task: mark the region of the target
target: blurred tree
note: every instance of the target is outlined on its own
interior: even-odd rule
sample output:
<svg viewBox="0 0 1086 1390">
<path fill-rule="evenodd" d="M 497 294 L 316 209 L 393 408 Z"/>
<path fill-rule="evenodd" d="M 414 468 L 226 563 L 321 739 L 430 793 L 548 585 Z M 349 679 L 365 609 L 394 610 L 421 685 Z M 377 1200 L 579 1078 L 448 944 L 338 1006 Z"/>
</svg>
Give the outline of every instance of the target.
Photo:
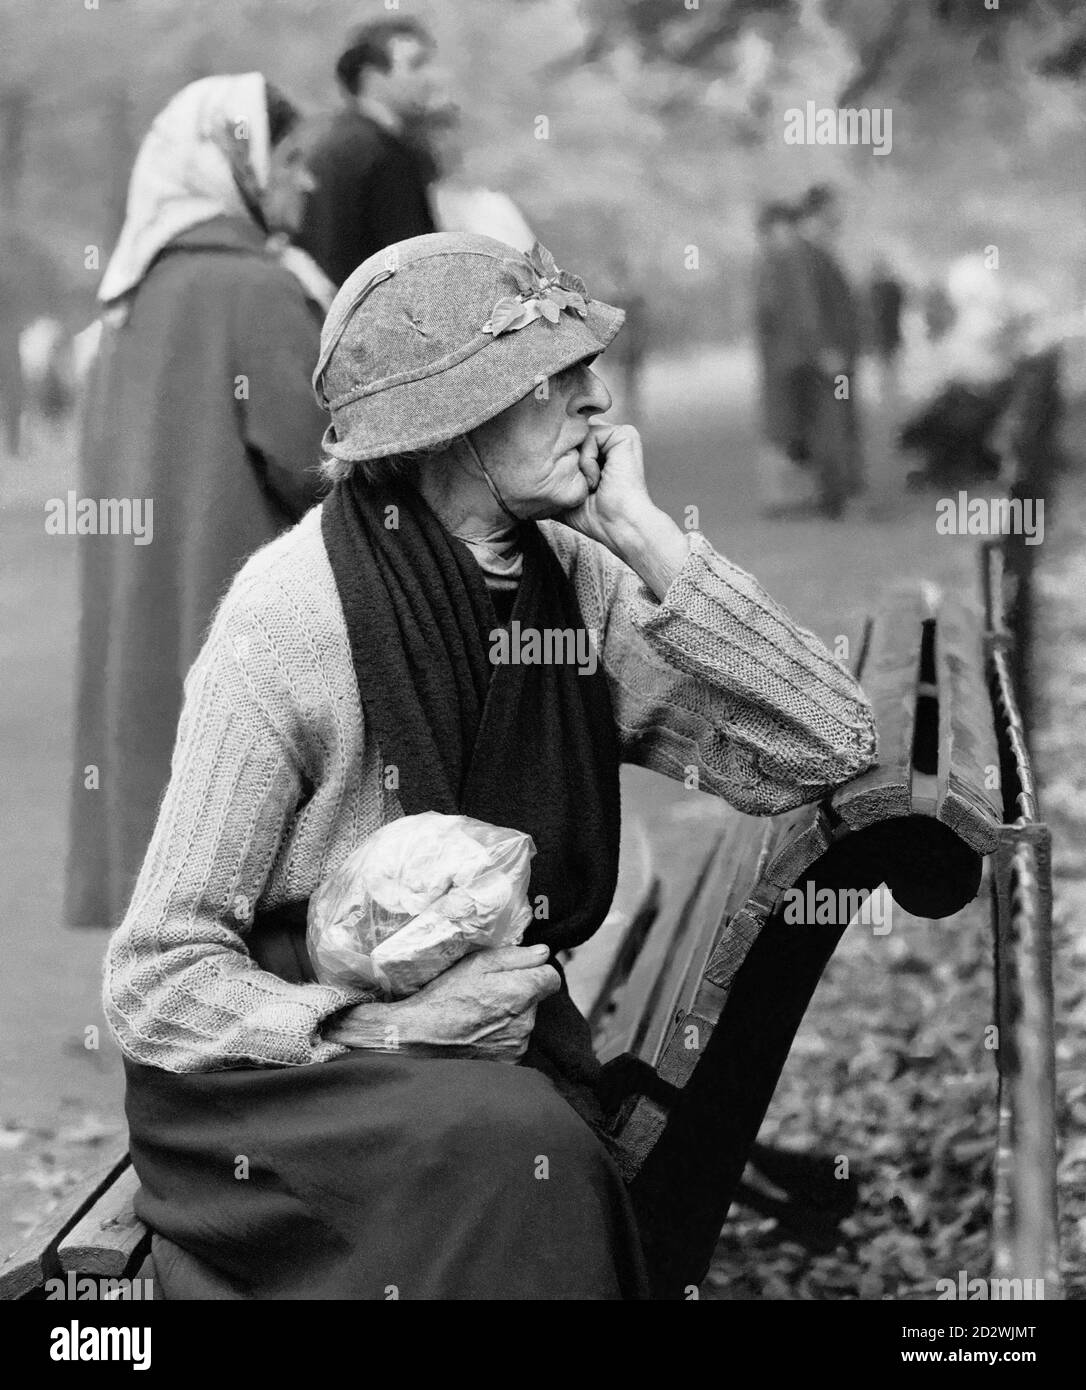
<svg viewBox="0 0 1086 1390">
<path fill-rule="evenodd" d="M 1046 34 L 1057 46 L 1044 75 L 1077 75 L 1083 70 L 1076 58 L 1083 35 L 1081 0 L 993 0 L 991 7 L 980 0 L 929 0 L 926 7 L 894 0 L 813 0 L 757 0 L 693 0 L 688 4 L 661 4 L 659 0 L 582 0 L 588 30 L 582 46 L 563 61 L 569 65 L 598 60 L 626 41 L 633 41 L 646 59 L 678 63 L 711 72 L 728 65 L 727 49 L 753 24 L 772 16 L 783 35 L 803 23 L 804 14 L 817 7 L 828 24 L 839 30 L 855 54 L 855 71 L 837 99 L 842 106 L 858 97 L 912 41 L 922 45 L 941 28 L 969 35 L 975 42 L 973 55 L 990 60 L 1000 60 L 1017 26 Z M 1058 71 L 1064 52 L 1066 72 Z"/>
</svg>

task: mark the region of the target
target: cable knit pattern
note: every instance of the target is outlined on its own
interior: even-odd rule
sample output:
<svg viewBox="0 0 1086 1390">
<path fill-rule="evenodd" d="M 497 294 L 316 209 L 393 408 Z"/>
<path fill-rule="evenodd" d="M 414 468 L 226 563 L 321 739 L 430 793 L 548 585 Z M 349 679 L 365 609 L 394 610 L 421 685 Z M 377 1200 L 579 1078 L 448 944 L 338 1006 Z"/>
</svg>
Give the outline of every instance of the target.
<svg viewBox="0 0 1086 1390">
<path fill-rule="evenodd" d="M 317 985 L 293 985 L 255 966 L 245 945 L 257 904 L 268 909 L 309 896 L 360 840 L 403 812 L 393 790 L 387 789 L 379 749 L 366 736 L 345 624 L 315 508 L 298 525 L 251 557 L 228 590 L 188 679 L 169 785 L 128 912 L 108 945 L 103 992 L 105 1014 L 122 1051 L 139 1062 L 178 1072 L 322 1062 L 347 1050 L 320 1035 L 325 1019 L 368 996 Z M 610 551 L 560 525 L 547 522 L 541 528 L 575 587 L 587 627 L 596 628 L 625 760 L 680 779 L 696 768 L 699 786 L 754 814 L 775 814 L 816 798 L 870 766 L 876 746 L 870 707 L 858 686 L 812 634 L 796 627 L 750 576 L 719 556 L 701 534 L 691 533 L 686 563 L 660 603 Z"/>
</svg>

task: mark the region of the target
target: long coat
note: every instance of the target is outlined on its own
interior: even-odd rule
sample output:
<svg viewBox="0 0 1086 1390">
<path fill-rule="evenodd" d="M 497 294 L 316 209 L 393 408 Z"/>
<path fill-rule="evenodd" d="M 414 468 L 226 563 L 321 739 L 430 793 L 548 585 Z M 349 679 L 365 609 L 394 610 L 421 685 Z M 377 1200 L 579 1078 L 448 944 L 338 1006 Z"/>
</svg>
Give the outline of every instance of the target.
<svg viewBox="0 0 1086 1390">
<path fill-rule="evenodd" d="M 861 347 L 861 320 L 857 298 L 837 258 L 827 248 L 801 237 L 795 245 L 801 280 L 806 283 L 803 297 L 805 325 L 802 333 L 807 360 L 795 375 L 802 448 L 818 479 L 822 503 L 836 514 L 847 497 L 861 490 L 863 483 L 860 431 L 856 397 L 858 386 L 856 363 Z M 849 381 L 848 396 L 839 399 L 835 380 L 817 358 L 827 351 L 840 358 Z"/>
<path fill-rule="evenodd" d="M 168 778 L 186 672 L 200 647 L 213 610 L 244 558 L 299 518 L 321 493 L 318 465 L 324 419 L 309 384 L 319 345 L 319 321 L 297 280 L 266 253 L 256 225 L 220 217 L 181 236 L 157 260 L 135 293 L 126 323 L 105 326 L 86 401 L 79 499 L 141 501 L 147 544 L 130 534 L 83 534 L 79 538 L 81 614 L 66 916 L 70 926 L 115 926 L 127 905 Z"/>
<path fill-rule="evenodd" d="M 768 442 L 784 452 L 803 442 L 807 413 L 804 395 L 804 375 L 818 355 L 821 331 L 818 302 L 802 245 L 765 248 L 755 268 L 755 329 L 761 364 L 763 431 Z"/>
</svg>

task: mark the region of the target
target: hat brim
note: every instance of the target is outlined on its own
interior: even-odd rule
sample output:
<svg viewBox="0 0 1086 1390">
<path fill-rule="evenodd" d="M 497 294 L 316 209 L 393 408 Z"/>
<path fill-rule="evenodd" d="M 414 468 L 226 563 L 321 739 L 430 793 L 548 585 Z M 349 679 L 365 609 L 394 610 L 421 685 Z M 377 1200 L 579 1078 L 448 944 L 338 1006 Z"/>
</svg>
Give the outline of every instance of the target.
<svg viewBox="0 0 1086 1390">
<path fill-rule="evenodd" d="M 590 298 L 586 318 L 565 310 L 556 325 L 542 319 L 492 338 L 487 334 L 478 350 L 436 375 L 392 385 L 354 400 L 335 410 L 323 444 L 326 455 L 347 462 L 358 462 L 405 453 L 443 443 L 472 431 L 528 395 L 549 377 L 583 359 L 604 352 L 626 319 L 625 310 Z"/>
</svg>

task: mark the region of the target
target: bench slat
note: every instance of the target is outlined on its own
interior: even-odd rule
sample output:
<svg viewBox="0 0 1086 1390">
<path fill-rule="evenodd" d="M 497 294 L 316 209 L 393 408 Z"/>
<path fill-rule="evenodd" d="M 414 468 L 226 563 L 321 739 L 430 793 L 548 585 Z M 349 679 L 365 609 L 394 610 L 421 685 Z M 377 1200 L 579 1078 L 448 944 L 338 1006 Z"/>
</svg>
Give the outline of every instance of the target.
<svg viewBox="0 0 1086 1390">
<path fill-rule="evenodd" d="M 612 996 L 626 980 L 659 906 L 660 883 L 653 870 L 651 844 L 644 824 L 636 817 L 623 816 L 618 881 L 609 914 L 591 938 L 568 953 L 565 963 L 565 972 L 572 999 L 595 1032 L 610 1009 Z"/>
<path fill-rule="evenodd" d="M 658 1071 L 668 1040 L 677 1030 L 681 1032 L 718 936 L 735 904 L 735 898 L 750 892 L 756 872 L 751 862 L 765 833 L 765 823 L 737 815 L 726 827 L 721 839 L 711 853 L 698 890 L 687 905 L 692 927 L 685 933 L 681 948 L 675 951 L 666 966 L 654 1011 L 643 1030 L 638 1054 Z M 686 1078 L 668 1075 L 663 1078 L 672 1084 L 684 1084 Z M 691 1048 L 685 1048 L 686 1056 L 691 1058 Z"/>
<path fill-rule="evenodd" d="M 880 738 L 878 766 L 836 791 L 830 801 L 834 814 L 851 827 L 858 828 L 895 815 L 908 815 L 912 809 L 913 747 L 916 727 L 921 641 L 924 623 L 932 618 L 932 598 L 927 592 L 910 589 L 892 594 L 873 624 L 864 663 L 864 688 L 871 701 Z"/>
<path fill-rule="evenodd" d="M 999 844 L 1003 810 L 998 789 L 985 786 L 994 770 L 998 782 L 999 757 L 986 674 L 982 640 L 976 619 L 958 602 L 947 598 L 939 607 L 935 643 L 940 724 L 937 818 L 947 824 L 980 854 L 992 853 Z"/>
<path fill-rule="evenodd" d="M 59 1206 L 42 1220 L 0 1264 L 0 1301 L 14 1300 L 40 1286 L 61 1269 L 56 1254 L 59 1243 L 69 1229 L 129 1164 L 126 1144 L 112 1145 L 106 1158 L 62 1200 Z"/>
<path fill-rule="evenodd" d="M 733 811 L 725 818 L 719 838 L 699 861 L 690 865 L 695 884 L 679 909 L 696 923 L 667 956 L 662 979 L 651 980 L 647 972 L 629 983 L 624 999 L 628 1015 L 635 1015 L 639 1001 L 645 1012 L 639 1030 L 631 1030 L 637 1055 L 651 1065 L 660 1066 L 670 1038 L 685 1021 L 701 988 L 706 969 L 729 919 L 767 882 L 782 891 L 794 882 L 800 871 L 826 851 L 831 839 L 829 825 L 820 808 L 807 806 L 777 818 L 755 818 Z M 846 624 L 848 662 L 855 675 L 863 669 L 870 647 L 872 620 L 866 618 Z M 667 1079 L 683 1085 L 688 1068 L 669 1066 Z M 739 937 L 741 952 L 733 961 L 730 973 L 737 969 L 751 939 L 749 933 Z M 772 891 L 763 904 L 769 912 L 778 894 Z M 784 851 L 780 864 L 773 858 L 778 847 Z M 703 1023 L 717 1016 L 712 1008 Z"/>
<path fill-rule="evenodd" d="M 135 1170 L 129 1165 L 60 1242 L 58 1253 L 62 1269 L 92 1276 L 114 1278 L 122 1276 L 137 1257 L 141 1257 L 150 1239 L 149 1233 L 134 1212 L 133 1202 L 140 1185 Z"/>
<path fill-rule="evenodd" d="M 693 889 L 687 896 L 677 899 L 673 896 L 656 915 L 627 980 L 617 998 L 613 1015 L 602 1023 L 597 1053 L 603 1063 L 625 1053 L 637 1055 L 640 1041 L 653 1009 L 670 955 L 679 948 L 691 921 L 688 906 L 696 895 L 708 866 L 706 860 L 702 865 Z"/>
<path fill-rule="evenodd" d="M 659 878 L 652 878 L 644 897 L 631 916 L 621 915 L 609 916 L 588 943 L 578 948 L 566 970 L 572 998 L 594 1032 L 600 1029 L 612 1008 L 615 994 L 629 977 L 647 933 L 659 910 L 661 887 Z"/>
</svg>

